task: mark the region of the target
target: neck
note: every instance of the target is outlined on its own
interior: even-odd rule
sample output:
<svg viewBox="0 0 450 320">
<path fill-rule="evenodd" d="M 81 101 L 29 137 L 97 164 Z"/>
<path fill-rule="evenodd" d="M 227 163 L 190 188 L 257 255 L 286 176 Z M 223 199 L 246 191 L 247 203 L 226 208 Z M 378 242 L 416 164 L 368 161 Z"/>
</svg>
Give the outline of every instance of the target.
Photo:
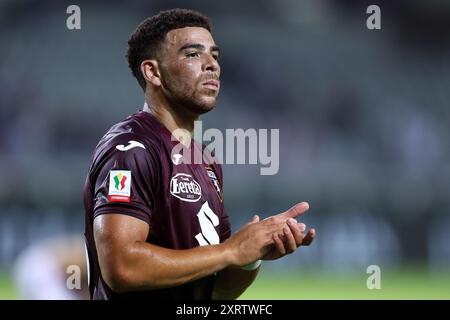
<svg viewBox="0 0 450 320">
<path fill-rule="evenodd" d="M 198 115 L 188 111 L 181 107 L 173 106 L 163 97 L 158 94 L 146 94 L 146 102 L 142 111 L 148 112 L 158 119 L 172 134 L 174 137 L 187 147 L 190 145 L 194 128 L 194 121 L 198 119 Z"/>
</svg>

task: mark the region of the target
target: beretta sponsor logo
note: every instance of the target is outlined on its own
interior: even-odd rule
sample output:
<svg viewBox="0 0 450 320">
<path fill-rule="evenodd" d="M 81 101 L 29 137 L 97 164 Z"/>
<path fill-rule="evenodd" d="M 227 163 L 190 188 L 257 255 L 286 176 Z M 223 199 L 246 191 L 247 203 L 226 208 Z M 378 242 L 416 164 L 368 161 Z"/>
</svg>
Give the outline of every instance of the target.
<svg viewBox="0 0 450 320">
<path fill-rule="evenodd" d="M 181 200 L 190 202 L 194 202 L 198 201 L 201 197 L 201 188 L 199 184 L 195 181 L 191 175 L 183 173 L 179 173 L 172 177 L 170 184 L 170 193 Z"/>
</svg>

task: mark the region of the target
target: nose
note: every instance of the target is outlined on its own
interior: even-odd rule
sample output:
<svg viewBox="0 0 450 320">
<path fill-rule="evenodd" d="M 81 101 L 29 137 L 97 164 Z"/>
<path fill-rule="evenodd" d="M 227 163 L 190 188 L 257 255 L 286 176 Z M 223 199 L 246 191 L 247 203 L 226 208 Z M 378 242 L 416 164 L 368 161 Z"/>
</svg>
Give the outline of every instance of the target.
<svg viewBox="0 0 450 320">
<path fill-rule="evenodd" d="M 203 71 L 216 72 L 220 71 L 220 66 L 218 62 L 211 54 L 207 54 L 207 59 L 204 64 L 203 67 Z"/>
</svg>

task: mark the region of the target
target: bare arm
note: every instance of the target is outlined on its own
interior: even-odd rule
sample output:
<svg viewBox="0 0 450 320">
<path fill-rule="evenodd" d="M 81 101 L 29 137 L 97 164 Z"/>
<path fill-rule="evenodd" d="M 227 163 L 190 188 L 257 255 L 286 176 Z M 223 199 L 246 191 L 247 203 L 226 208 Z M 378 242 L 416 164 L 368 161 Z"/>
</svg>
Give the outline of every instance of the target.
<svg viewBox="0 0 450 320">
<path fill-rule="evenodd" d="M 232 300 L 236 299 L 253 283 L 256 278 L 260 268 L 258 268 L 251 270 L 245 270 L 241 268 L 237 267 L 229 267 L 222 270 L 218 272 L 217 277 L 214 288 L 212 298 L 216 300 Z M 249 224 L 255 223 L 259 222 L 259 218 L 256 214 L 252 220 Z"/>
<path fill-rule="evenodd" d="M 146 242 L 149 230 L 148 224 L 141 220 L 127 215 L 117 214 L 107 214 L 99 216 L 94 220 L 94 235 L 100 267 L 103 278 L 111 289 L 117 292 L 158 289 L 176 286 L 199 279 L 229 267 L 239 267 L 265 257 L 270 256 L 275 244 L 273 235 L 282 231 L 286 224 L 286 219 L 300 215 L 307 209 L 296 206 L 280 215 L 278 219 L 270 219 L 256 223 L 251 223 L 245 226 L 222 244 L 197 247 L 192 249 L 178 250 L 169 249 L 154 245 Z"/>
<path fill-rule="evenodd" d="M 177 250 L 169 249 L 147 243 L 146 241 L 149 230 L 148 224 L 141 220 L 130 216 L 119 214 L 106 214 L 96 218 L 94 222 L 94 234 L 102 275 L 107 284 L 115 291 L 120 292 L 140 290 L 148 290 L 175 286 L 207 276 L 224 268 L 230 264 L 230 250 L 223 244 L 199 247 L 185 250 Z"/>
<path fill-rule="evenodd" d="M 232 267 L 228 267 L 218 273 L 213 293 L 213 299 L 218 300 L 232 300 L 236 299 L 253 283 L 257 276 L 259 272 L 259 268 L 252 270 L 245 270 L 240 268 Z"/>
<path fill-rule="evenodd" d="M 94 234 L 100 268 L 104 279 L 110 288 L 117 292 L 158 289 L 177 286 L 212 274 L 229 266 L 242 266 L 258 259 L 267 253 L 269 245 L 273 242 L 272 233 L 281 228 L 281 225 L 258 225 L 246 226 L 222 244 L 196 247 L 191 249 L 179 250 L 169 249 L 154 245 L 146 242 L 149 230 L 148 224 L 141 220 L 127 215 L 117 214 L 104 214 L 94 219 Z"/>
</svg>

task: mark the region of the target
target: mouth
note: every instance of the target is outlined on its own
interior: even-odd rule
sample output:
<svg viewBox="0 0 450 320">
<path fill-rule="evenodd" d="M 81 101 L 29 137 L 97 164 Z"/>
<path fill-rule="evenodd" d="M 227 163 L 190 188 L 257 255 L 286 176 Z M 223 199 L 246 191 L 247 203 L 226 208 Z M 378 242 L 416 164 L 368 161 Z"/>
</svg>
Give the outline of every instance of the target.
<svg viewBox="0 0 450 320">
<path fill-rule="evenodd" d="M 203 81 L 202 86 L 212 90 L 218 90 L 220 86 L 220 81 L 216 80 L 208 80 L 204 82 Z"/>
</svg>

